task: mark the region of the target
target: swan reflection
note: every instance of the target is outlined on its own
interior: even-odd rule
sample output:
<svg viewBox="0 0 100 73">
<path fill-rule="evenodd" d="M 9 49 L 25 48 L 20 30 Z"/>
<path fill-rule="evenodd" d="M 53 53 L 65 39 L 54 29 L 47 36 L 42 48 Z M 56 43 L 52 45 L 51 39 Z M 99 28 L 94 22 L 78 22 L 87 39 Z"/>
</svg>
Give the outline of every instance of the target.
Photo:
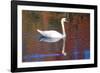
<svg viewBox="0 0 100 73">
<path fill-rule="evenodd" d="M 61 40 L 61 38 L 52 38 L 41 36 L 39 40 L 40 41 L 52 43 L 53 42 L 57 42 Z"/>
</svg>

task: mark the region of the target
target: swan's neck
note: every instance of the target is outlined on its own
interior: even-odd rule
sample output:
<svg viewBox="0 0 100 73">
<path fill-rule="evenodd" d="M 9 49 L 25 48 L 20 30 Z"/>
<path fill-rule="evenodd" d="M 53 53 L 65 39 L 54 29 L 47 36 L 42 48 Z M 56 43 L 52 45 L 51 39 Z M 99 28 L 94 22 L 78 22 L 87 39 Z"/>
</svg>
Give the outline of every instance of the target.
<svg viewBox="0 0 100 73">
<path fill-rule="evenodd" d="M 61 20 L 62 29 L 63 35 L 63 37 L 67 37 L 66 36 L 64 25 L 64 22 L 65 21 Z"/>
</svg>

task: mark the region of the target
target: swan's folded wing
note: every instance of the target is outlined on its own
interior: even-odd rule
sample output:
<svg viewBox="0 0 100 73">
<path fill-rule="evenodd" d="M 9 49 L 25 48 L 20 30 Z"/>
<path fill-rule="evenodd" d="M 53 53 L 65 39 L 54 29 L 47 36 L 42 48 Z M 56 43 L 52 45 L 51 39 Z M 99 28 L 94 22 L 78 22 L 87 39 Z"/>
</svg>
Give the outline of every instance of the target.
<svg viewBox="0 0 100 73">
<path fill-rule="evenodd" d="M 38 29 L 36 30 L 43 36 L 50 38 L 62 38 L 64 36 L 62 34 L 54 30 L 42 31 Z"/>
<path fill-rule="evenodd" d="M 44 31 L 44 36 L 52 38 L 62 38 L 62 34 L 56 31 L 52 30 L 48 31 Z"/>
</svg>

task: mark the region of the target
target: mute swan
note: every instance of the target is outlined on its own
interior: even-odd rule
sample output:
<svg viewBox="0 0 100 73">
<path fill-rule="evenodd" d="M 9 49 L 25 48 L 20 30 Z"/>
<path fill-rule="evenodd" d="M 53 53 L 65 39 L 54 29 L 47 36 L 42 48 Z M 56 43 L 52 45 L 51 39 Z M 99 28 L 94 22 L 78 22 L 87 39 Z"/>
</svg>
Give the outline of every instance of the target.
<svg viewBox="0 0 100 73">
<path fill-rule="evenodd" d="M 38 29 L 36 30 L 44 37 L 40 39 L 40 41 L 49 42 L 56 42 L 60 40 L 61 39 L 63 39 L 63 45 L 62 52 L 65 56 L 67 54 L 64 52 L 65 46 L 65 39 L 66 35 L 64 26 L 64 22 L 67 22 L 66 18 L 62 18 L 61 21 L 61 23 L 63 34 L 60 33 L 54 30 L 47 30 L 43 31 Z"/>
</svg>

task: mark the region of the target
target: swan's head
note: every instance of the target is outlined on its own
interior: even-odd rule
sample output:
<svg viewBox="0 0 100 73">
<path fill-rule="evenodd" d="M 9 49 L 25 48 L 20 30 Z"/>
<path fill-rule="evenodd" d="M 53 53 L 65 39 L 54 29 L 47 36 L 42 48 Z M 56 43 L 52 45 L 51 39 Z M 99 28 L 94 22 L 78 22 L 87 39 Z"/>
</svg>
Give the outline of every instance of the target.
<svg viewBox="0 0 100 73">
<path fill-rule="evenodd" d="M 62 17 L 61 22 L 67 22 L 67 19 L 65 18 L 63 18 Z"/>
</svg>

